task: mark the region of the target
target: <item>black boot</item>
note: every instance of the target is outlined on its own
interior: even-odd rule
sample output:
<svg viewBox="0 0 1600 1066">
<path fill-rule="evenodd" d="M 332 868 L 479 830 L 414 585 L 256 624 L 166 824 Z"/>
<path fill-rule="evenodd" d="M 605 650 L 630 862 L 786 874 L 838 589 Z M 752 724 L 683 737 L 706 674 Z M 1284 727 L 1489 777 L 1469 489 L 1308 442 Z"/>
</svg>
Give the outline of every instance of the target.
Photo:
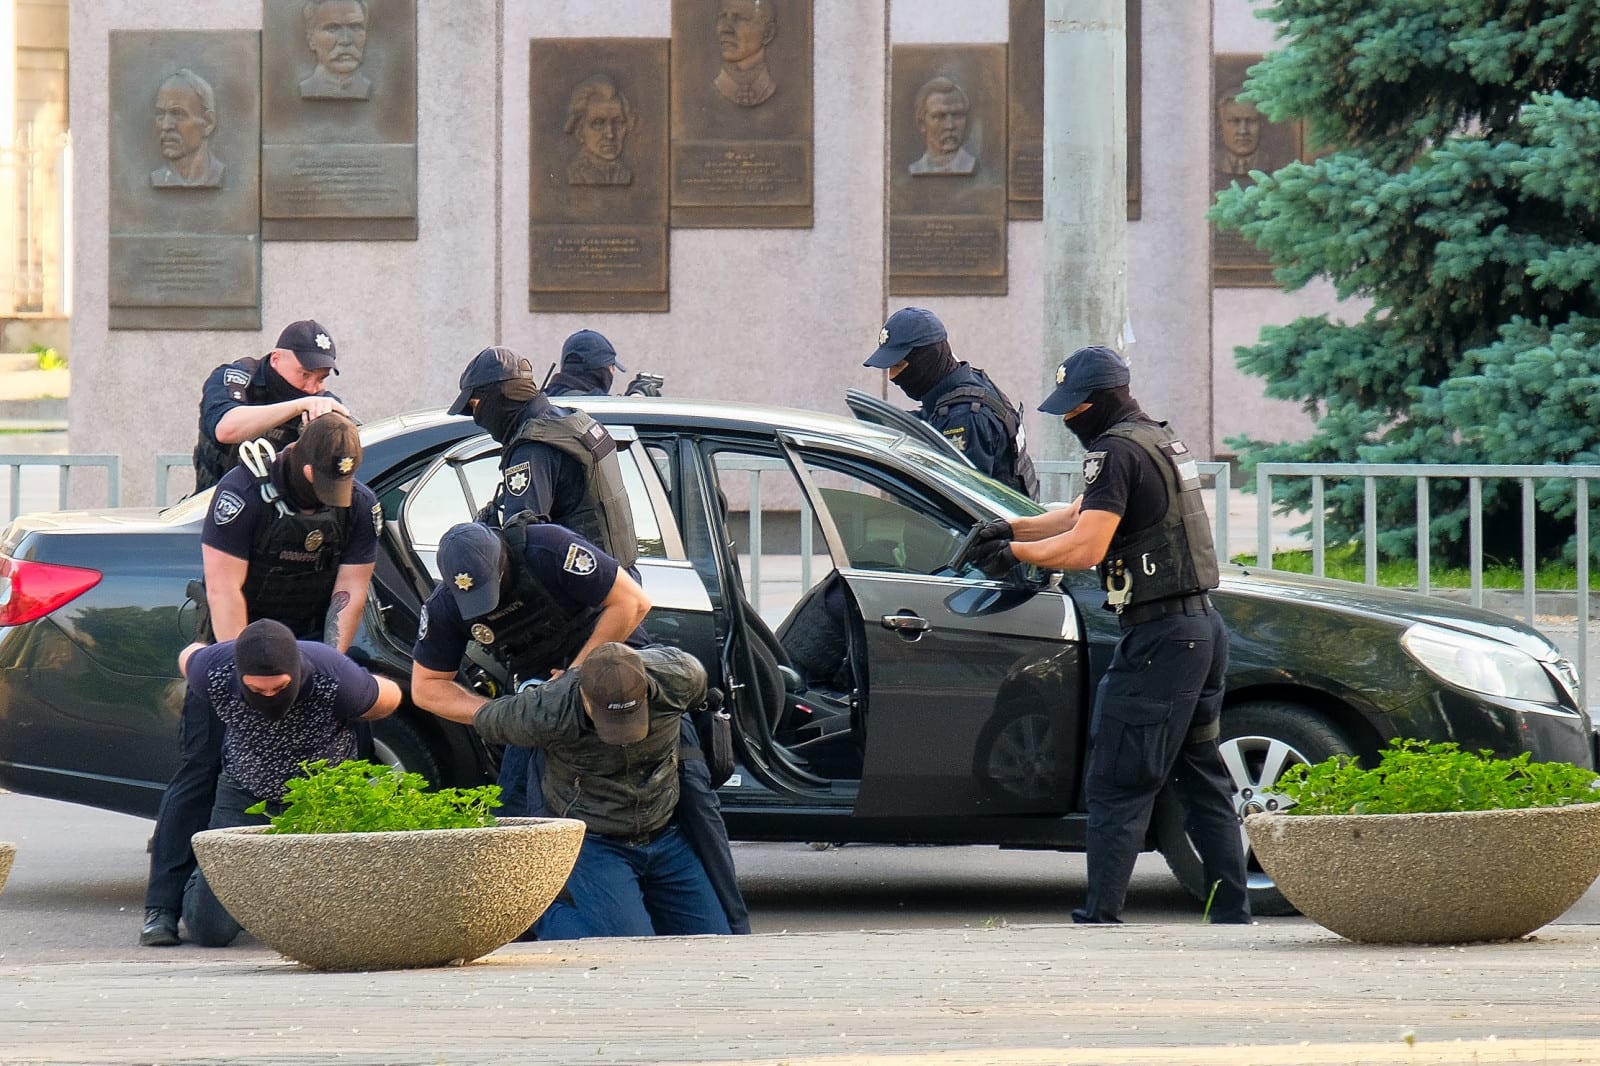
<svg viewBox="0 0 1600 1066">
<path fill-rule="evenodd" d="M 142 946 L 177 946 L 180 942 L 178 927 L 178 914 L 175 910 L 159 907 L 148 907 L 145 912 L 145 918 L 139 941 Z"/>
</svg>

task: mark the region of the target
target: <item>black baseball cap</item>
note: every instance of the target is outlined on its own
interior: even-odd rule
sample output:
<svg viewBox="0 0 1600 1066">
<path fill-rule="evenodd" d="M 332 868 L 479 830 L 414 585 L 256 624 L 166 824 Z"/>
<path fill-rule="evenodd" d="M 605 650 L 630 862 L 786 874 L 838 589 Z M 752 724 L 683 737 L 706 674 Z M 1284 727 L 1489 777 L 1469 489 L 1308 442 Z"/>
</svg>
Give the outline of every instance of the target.
<svg viewBox="0 0 1600 1066">
<path fill-rule="evenodd" d="M 562 345 L 562 365 L 575 365 L 589 370 L 610 366 L 624 372 L 628 369 L 617 358 L 614 346 L 605 336 L 596 331 L 585 329 L 571 334 Z"/>
<path fill-rule="evenodd" d="M 906 307 L 894 313 L 880 330 L 878 336 L 878 348 L 862 365 L 867 367 L 890 368 L 906 359 L 911 349 L 947 340 L 947 331 L 941 320 L 931 311 L 915 307 Z"/>
<path fill-rule="evenodd" d="M 358 429 L 350 418 L 336 412 L 330 412 L 311 421 L 302 431 L 294 445 L 293 460 L 299 464 L 309 464 L 312 469 L 311 483 L 314 494 L 322 504 L 332 507 L 350 507 L 356 475 L 362 460 L 362 448 Z"/>
<path fill-rule="evenodd" d="M 600 645 L 588 654 L 578 668 L 578 688 L 596 732 L 602 742 L 613 745 L 637 743 L 645 738 L 649 730 L 649 682 L 642 658 L 636 650 L 622 643 L 611 642 Z"/>
<path fill-rule="evenodd" d="M 1128 385 L 1131 379 L 1128 364 L 1112 349 L 1099 345 L 1080 348 L 1063 360 L 1056 373 L 1057 388 L 1036 408 L 1041 412 L 1056 415 L 1064 415 L 1083 403 L 1096 391 Z"/>
<path fill-rule="evenodd" d="M 275 347 L 292 352 L 306 370 L 329 368 L 338 373 L 336 365 L 336 348 L 329 332 L 315 320 L 299 320 L 285 327 L 278 337 Z"/>
<path fill-rule="evenodd" d="M 437 556 L 437 562 L 442 581 L 453 596 L 463 620 L 485 616 L 499 605 L 501 577 L 505 556 L 504 542 L 498 533 L 481 524 L 468 522 L 452 526 L 440 540 Z"/>
<path fill-rule="evenodd" d="M 510 348 L 502 346 L 490 346 L 475 355 L 461 375 L 459 385 L 461 392 L 447 411 L 449 415 L 460 415 L 466 412 L 475 391 L 485 385 L 517 379 L 533 380 L 533 370 L 530 362 Z"/>
</svg>

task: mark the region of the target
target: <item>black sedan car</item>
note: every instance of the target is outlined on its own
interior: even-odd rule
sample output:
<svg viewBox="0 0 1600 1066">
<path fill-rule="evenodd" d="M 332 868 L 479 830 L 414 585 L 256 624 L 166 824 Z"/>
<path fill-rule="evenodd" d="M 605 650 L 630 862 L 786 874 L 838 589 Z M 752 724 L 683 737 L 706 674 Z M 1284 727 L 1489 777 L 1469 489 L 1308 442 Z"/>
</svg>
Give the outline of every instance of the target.
<svg viewBox="0 0 1600 1066">
<path fill-rule="evenodd" d="M 641 546 L 640 570 L 654 606 L 647 624 L 657 638 L 695 652 L 730 698 L 741 768 L 721 793 L 731 834 L 743 840 L 913 842 L 1072 850 L 1084 844 L 1083 764 L 1091 696 L 1120 631 L 1090 573 L 1017 571 L 1001 582 L 952 563 L 975 521 L 1035 512 L 1038 506 L 974 471 L 913 431 L 805 412 L 725 404 L 615 398 L 579 401 L 617 437 Z M 1233 634 L 1222 742 L 1241 813 L 1276 807 L 1275 782 L 1287 766 L 1340 753 L 1371 754 L 1394 736 L 1455 740 L 1467 748 L 1593 765 L 1589 723 L 1576 704 L 1574 667 L 1537 631 L 1490 613 L 1426 598 L 1228 568 L 1215 598 Z M 25 515 L 0 534 L 0 784 L 14 791 L 150 815 L 176 762 L 181 689 L 174 661 L 194 625 L 185 585 L 198 574 L 206 493 L 166 509 Z M 436 580 L 434 553 L 443 530 L 473 514 L 496 485 L 497 448 L 469 421 L 427 412 L 366 425 L 363 476 L 381 498 L 387 521 L 365 623 L 352 655 L 405 683 L 422 600 Z M 497 758 L 468 731 L 406 707 L 377 727 L 381 756 L 447 785 L 491 779 Z M 1148 837 L 1189 890 L 1202 895 L 1202 874 L 1175 807 L 1162 803 Z M 1259 913 L 1283 912 L 1287 906 L 1253 867 L 1253 901 Z"/>
</svg>

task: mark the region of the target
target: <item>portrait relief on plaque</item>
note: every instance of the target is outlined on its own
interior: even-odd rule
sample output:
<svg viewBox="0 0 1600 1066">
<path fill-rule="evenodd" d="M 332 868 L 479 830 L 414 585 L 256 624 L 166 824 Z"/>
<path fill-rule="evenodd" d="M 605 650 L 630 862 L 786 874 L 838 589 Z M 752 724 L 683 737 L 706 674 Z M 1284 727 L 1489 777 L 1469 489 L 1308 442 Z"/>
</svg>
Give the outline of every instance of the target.
<svg viewBox="0 0 1600 1066">
<path fill-rule="evenodd" d="M 671 79 L 671 214 L 674 227 L 809 227 L 812 223 L 813 82 L 813 0 L 672 0 Z"/>
<path fill-rule="evenodd" d="M 917 92 L 913 123 L 924 139 L 925 151 L 908 169 L 912 175 L 972 175 L 978 160 L 965 148 L 970 108 L 968 96 L 956 82 L 940 74 L 925 83 Z"/>
<path fill-rule="evenodd" d="M 712 84 L 723 98 L 739 107 L 754 107 L 765 103 L 778 88 L 766 61 L 766 52 L 776 36 L 778 28 L 774 0 L 718 0 L 715 28 L 721 66 Z"/>
<path fill-rule="evenodd" d="M 252 31 L 162 31 L 111 31 L 108 68 L 109 130 L 106 172 L 109 196 L 107 307 L 110 329 L 260 329 L 259 35 Z"/>
<path fill-rule="evenodd" d="M 626 138 L 636 125 L 637 117 L 625 96 L 609 76 L 597 74 L 587 78 L 573 90 L 564 131 L 575 141 L 575 151 L 567 169 L 567 182 L 573 185 L 606 186 L 626 186 L 633 182 L 633 173 L 623 158 Z"/>
<path fill-rule="evenodd" d="M 262 202 L 264 236 L 273 240 L 412 240 L 417 236 L 417 0 L 262 0 Z"/>
<path fill-rule="evenodd" d="M 895 45 L 891 53 L 889 154 L 889 287 L 892 294 L 1005 294 L 1007 286 L 1007 133 L 1006 46 L 997 44 L 951 45 Z"/>
<path fill-rule="evenodd" d="M 372 87 L 371 80 L 360 70 L 366 44 L 369 14 L 367 0 L 302 0 L 301 16 L 305 40 L 314 64 L 308 74 L 298 82 L 301 98 L 314 99 L 368 100 Z"/>
<path fill-rule="evenodd" d="M 529 148 L 529 309 L 533 311 L 666 311 L 668 307 L 668 41 L 658 38 L 548 38 L 530 40 L 528 116 Z"/>
<path fill-rule="evenodd" d="M 221 186 L 226 166 L 210 146 L 211 137 L 217 126 L 215 94 L 210 83 L 192 70 L 181 67 L 163 80 L 156 92 L 154 104 L 156 132 L 159 152 L 164 162 L 150 173 L 150 184 L 156 188 L 205 188 Z"/>
<path fill-rule="evenodd" d="M 1300 123 L 1274 123 L 1268 120 L 1252 102 L 1240 99 L 1249 66 L 1261 60 L 1259 55 L 1218 55 L 1215 61 L 1211 162 L 1211 187 L 1214 193 L 1237 183 L 1246 186 L 1253 184 L 1252 171 L 1271 172 L 1303 157 L 1303 131 Z M 1213 230 L 1212 251 L 1213 286 L 1220 287 L 1275 287 L 1270 258 L 1236 231 Z"/>
</svg>

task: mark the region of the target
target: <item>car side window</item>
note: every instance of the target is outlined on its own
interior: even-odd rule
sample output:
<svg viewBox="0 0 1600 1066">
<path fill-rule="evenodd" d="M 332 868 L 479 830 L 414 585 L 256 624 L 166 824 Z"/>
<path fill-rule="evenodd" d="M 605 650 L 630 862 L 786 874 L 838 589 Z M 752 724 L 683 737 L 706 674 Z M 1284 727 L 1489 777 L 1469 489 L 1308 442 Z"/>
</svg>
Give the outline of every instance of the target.
<svg viewBox="0 0 1600 1066">
<path fill-rule="evenodd" d="M 817 489 L 839 535 L 841 546 L 852 568 L 929 575 L 950 572 L 947 565 L 970 525 L 970 520 L 947 513 L 946 508 L 892 473 L 860 461 L 806 451 L 802 456 L 808 475 Z"/>
<path fill-rule="evenodd" d="M 479 509 L 492 498 L 500 481 L 498 450 L 492 450 L 475 456 L 447 459 L 425 473 L 408 495 L 405 503 L 403 527 L 409 542 L 431 577 L 438 578 L 435 556 L 440 539 L 452 525 L 472 520 Z M 631 510 L 641 558 L 683 558 L 682 550 L 652 466 L 648 472 L 641 470 L 635 448 L 623 447 L 617 453 Z"/>
</svg>

